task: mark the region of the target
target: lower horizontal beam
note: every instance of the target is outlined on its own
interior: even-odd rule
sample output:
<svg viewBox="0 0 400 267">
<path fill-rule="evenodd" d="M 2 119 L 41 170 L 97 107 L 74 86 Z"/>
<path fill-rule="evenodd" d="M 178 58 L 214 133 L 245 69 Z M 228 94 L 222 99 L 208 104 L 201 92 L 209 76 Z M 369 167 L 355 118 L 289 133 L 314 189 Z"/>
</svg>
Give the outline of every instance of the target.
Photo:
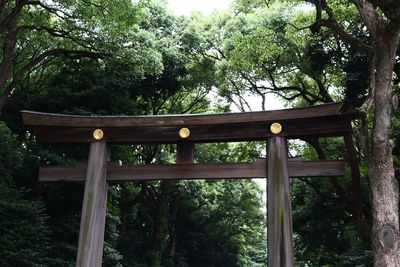
<svg viewBox="0 0 400 267">
<path fill-rule="evenodd" d="M 110 182 L 133 181 L 138 180 L 166 180 L 189 179 L 218 179 L 263 178 L 267 177 L 267 164 L 266 159 L 258 159 L 250 163 L 190 163 L 172 164 L 123 166 L 109 165 L 107 168 L 107 180 Z M 345 161 L 314 161 L 288 160 L 289 177 L 308 177 L 331 176 L 344 176 Z M 45 182 L 56 181 L 73 181 L 80 182 L 85 180 L 86 165 L 80 165 L 72 167 L 41 167 L 39 173 L 39 181 Z"/>
</svg>

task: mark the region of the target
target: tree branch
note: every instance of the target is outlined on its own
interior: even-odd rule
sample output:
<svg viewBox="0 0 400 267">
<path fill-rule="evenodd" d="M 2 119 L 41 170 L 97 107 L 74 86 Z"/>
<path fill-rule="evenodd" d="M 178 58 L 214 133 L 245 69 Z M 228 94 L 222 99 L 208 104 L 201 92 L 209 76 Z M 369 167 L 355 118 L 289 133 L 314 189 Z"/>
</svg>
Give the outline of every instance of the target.
<svg viewBox="0 0 400 267">
<path fill-rule="evenodd" d="M 356 6 L 358 10 L 362 20 L 364 22 L 370 33 L 373 38 L 376 41 L 380 39 L 384 30 L 381 26 L 381 24 L 374 7 L 371 3 L 365 0 L 351 0 Z"/>
<path fill-rule="evenodd" d="M 362 52 L 367 53 L 373 49 L 358 38 L 355 37 L 345 31 L 342 25 L 339 24 L 336 18 L 332 9 L 327 5 L 326 0 L 321 0 L 321 9 L 325 11 L 328 15 L 328 19 L 320 19 L 314 22 L 310 27 L 310 31 L 313 33 L 317 33 L 321 27 L 325 27 L 329 28 L 342 40 L 351 46 Z"/>
<path fill-rule="evenodd" d="M 50 34 L 50 35 L 55 37 L 68 39 L 81 46 L 88 49 L 91 49 L 92 47 L 86 44 L 86 43 L 72 35 L 70 30 L 65 30 L 43 26 L 27 25 L 22 25 L 17 28 L 18 32 L 26 29 L 40 31 L 45 31 Z M 78 30 L 84 30 L 85 32 L 89 32 L 85 29 L 80 29 Z"/>
<path fill-rule="evenodd" d="M 397 0 L 368 0 L 372 5 L 377 6 L 382 10 L 386 17 L 393 21 L 393 22 L 397 22 L 397 25 L 400 26 L 398 22 L 399 22 L 400 18 L 399 19 L 400 9 L 400 2 Z"/>
<path fill-rule="evenodd" d="M 17 31 L 16 31 L 18 19 L 20 18 L 22 8 L 26 1 L 16 1 L 16 5 L 9 16 L 2 22 L 6 28 L 7 33 L 5 34 L 4 41 L 3 52 L 3 56 L 2 60 L 0 64 L 0 91 L 7 82 L 9 78 L 10 72 L 12 66 L 14 49 L 17 41 Z M 1 93 L 0 95 L 2 101 L 0 101 L 0 112 L 2 107 L 3 102 L 5 99 Z M 4 27 L 2 24 L 0 27 Z"/>
<path fill-rule="evenodd" d="M 67 18 L 75 20 L 75 19 L 79 19 L 79 17 L 69 14 L 63 10 L 58 8 L 53 7 L 46 5 L 40 1 L 31 1 L 27 2 L 28 5 L 37 6 L 38 6 L 51 13 L 56 15 L 57 16 L 62 19 L 66 19 Z"/>
<path fill-rule="evenodd" d="M 76 50 L 60 49 L 52 49 L 54 50 L 49 50 L 42 53 L 34 58 L 27 64 L 21 68 L 14 74 L 12 79 L 10 83 L 0 91 L 0 112 L 3 107 L 8 96 L 15 87 L 22 81 L 24 73 L 28 72 L 32 68 L 44 60 L 50 57 L 61 56 L 65 56 L 65 57 L 73 59 L 85 57 L 96 58 L 102 58 L 106 55 L 96 52 Z"/>
<path fill-rule="evenodd" d="M 16 26 L 16 22 L 19 18 L 22 10 L 25 5 L 26 5 L 28 1 L 26 0 L 16 0 L 15 7 L 13 7 L 10 13 L 6 16 L 5 17 L 3 13 L 4 18 L 0 21 L 0 29 L 9 28 L 6 30 L 10 31 L 10 25 Z M 3 11 L 6 7 L 6 3 L 4 2 L 5 3 L 1 6 Z"/>
</svg>

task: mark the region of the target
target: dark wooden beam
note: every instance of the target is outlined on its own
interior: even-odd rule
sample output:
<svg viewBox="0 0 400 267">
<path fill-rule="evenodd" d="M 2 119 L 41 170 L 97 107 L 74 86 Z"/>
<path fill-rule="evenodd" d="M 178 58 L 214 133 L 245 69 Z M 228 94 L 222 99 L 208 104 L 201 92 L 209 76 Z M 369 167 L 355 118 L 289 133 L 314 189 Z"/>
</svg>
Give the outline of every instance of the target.
<svg viewBox="0 0 400 267">
<path fill-rule="evenodd" d="M 282 126 L 282 131 L 279 135 L 288 138 L 301 138 L 305 136 L 341 136 L 351 132 L 351 120 L 356 115 L 352 113 L 338 114 L 339 103 L 283 110 L 259 112 L 192 115 L 146 116 L 74 116 L 40 113 L 22 111 L 23 124 L 34 126 L 37 141 L 47 143 L 83 143 L 93 141 L 93 131 L 99 127 L 104 133 L 104 140 L 109 143 L 150 144 L 177 143 L 182 141 L 201 142 L 219 142 L 264 140 L 272 135 L 268 127 L 274 122 L 279 122 Z M 178 134 L 182 126 L 190 129 L 190 134 L 184 141 Z"/>
<path fill-rule="evenodd" d="M 290 187 L 287 155 L 288 155 L 285 137 L 271 137 L 268 142 L 268 168 L 267 191 L 267 210 L 268 258 L 268 266 L 293 267 L 294 262 L 293 251 L 293 234 L 291 206 Z"/>
<path fill-rule="evenodd" d="M 191 163 L 156 165 L 120 166 L 113 165 L 109 165 L 107 169 L 107 180 L 110 182 L 117 182 L 139 180 L 164 180 L 187 179 L 226 179 L 249 178 L 263 178 L 267 177 L 266 159 L 258 159 L 251 163 L 205 163 L 201 164 Z M 345 161 L 311 161 L 289 160 L 289 176 L 295 177 L 344 176 Z M 81 182 L 85 180 L 86 165 L 80 165 L 72 167 L 41 167 L 39 173 L 39 181 L 45 182 L 62 181 L 70 181 Z"/>
<path fill-rule="evenodd" d="M 143 127 L 166 126 L 204 125 L 232 124 L 236 123 L 251 122 L 279 121 L 293 119 L 302 119 L 339 115 L 338 113 L 341 103 L 334 103 L 315 106 L 278 110 L 258 112 L 227 113 L 211 114 L 194 114 L 174 115 L 152 116 L 84 116 L 45 113 L 30 111 L 21 111 L 23 121 L 25 125 L 40 126 L 53 126 L 76 127 Z"/>
<path fill-rule="evenodd" d="M 256 123 L 225 124 L 215 125 L 186 125 L 190 130 L 190 135 L 186 140 L 194 142 L 220 142 L 251 141 L 264 140 L 272 135 L 269 129 L 271 122 L 260 122 Z M 177 143 L 183 140 L 178 134 L 181 127 L 175 126 L 161 126 L 159 127 L 110 127 L 102 128 L 104 135 L 104 140 L 110 143 L 135 144 L 158 144 Z M 278 135 L 290 138 L 301 138 L 305 136 L 314 136 L 318 137 L 327 136 L 341 136 L 351 132 L 351 127 L 350 120 L 336 117 L 326 117 L 322 119 L 302 119 L 286 121 L 279 121 L 284 130 Z M 79 128 L 71 127 L 35 126 L 35 135 L 38 141 L 44 143 L 86 143 L 94 140 L 92 134 L 95 128 L 77 127 Z"/>
</svg>

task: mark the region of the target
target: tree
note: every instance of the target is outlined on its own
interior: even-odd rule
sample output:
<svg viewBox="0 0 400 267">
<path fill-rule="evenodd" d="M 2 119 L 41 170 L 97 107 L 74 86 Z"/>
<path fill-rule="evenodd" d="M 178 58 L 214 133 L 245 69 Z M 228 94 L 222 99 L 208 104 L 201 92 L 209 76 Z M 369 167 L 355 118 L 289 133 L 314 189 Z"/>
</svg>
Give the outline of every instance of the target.
<svg viewBox="0 0 400 267">
<path fill-rule="evenodd" d="M 360 190 L 361 196 L 366 205 L 365 209 L 367 218 L 360 218 L 348 207 L 348 203 L 343 201 L 342 197 L 338 194 L 334 184 L 327 178 L 322 177 L 319 179 L 309 178 L 292 179 L 291 184 L 294 234 L 296 264 L 314 266 L 373 266 L 373 254 L 370 242 L 371 226 L 370 204 L 368 204 L 369 192 L 368 172 L 365 163 L 361 162 L 360 167 Z M 346 158 L 346 150 L 341 138 L 324 138 L 320 141 L 322 150 L 328 159 Z M 309 145 L 299 144 L 291 147 L 291 151 L 297 151 L 305 160 L 316 160 L 319 156 L 313 147 Z M 353 179 L 351 171 L 348 167 L 344 176 L 337 180 L 347 195 Z"/>
<path fill-rule="evenodd" d="M 311 104 L 332 102 L 336 98 L 329 93 L 329 87 L 336 86 L 339 80 L 332 71 L 329 78 L 323 73 L 325 67 L 341 56 L 338 48 L 333 45 L 320 46 L 321 39 L 328 39 L 327 36 L 312 38 L 301 34 L 292 26 L 299 12 L 287 4 L 277 3 L 270 6 L 252 10 L 248 10 L 237 4 L 234 13 L 228 13 L 216 14 L 208 19 L 194 17 L 183 33 L 184 37 L 190 36 L 198 42 L 198 48 L 191 53 L 215 68 L 216 76 L 214 80 L 220 94 L 243 111 L 252 109 L 244 96 L 251 95 L 256 96 L 260 101 L 263 110 L 268 108 L 267 94 L 274 94 L 288 101 L 302 99 L 303 103 Z"/>
<path fill-rule="evenodd" d="M 357 9 L 360 17 L 369 34 L 369 43 L 348 33 L 341 22 L 336 18 L 334 9 L 330 5 L 328 1 L 321 1 L 313 1 L 316 7 L 316 21 L 311 27 L 312 32 L 316 32 L 322 27 L 328 27 L 341 40 L 369 57 L 369 93 L 368 98 L 360 109 L 365 114 L 372 114 L 372 129 L 368 128 L 365 118 L 361 120 L 360 129 L 360 137 L 363 141 L 363 150 L 368 163 L 372 197 L 372 210 L 373 218 L 372 241 L 375 253 L 375 266 L 395 266 L 400 265 L 399 199 L 399 193 L 398 182 L 394 176 L 393 158 L 392 154 L 393 146 L 393 140 L 389 137 L 392 124 L 393 111 L 397 109 L 397 98 L 392 87 L 393 71 L 400 39 L 400 4 L 395 1 L 376 1 L 356 0 L 350 1 Z"/>
<path fill-rule="evenodd" d="M 0 266 L 8 266 L 12 263 L 19 266 L 40 266 L 49 265 L 58 261 L 61 265 L 63 262 L 55 257 L 52 258 L 49 252 L 51 248 L 49 244 L 50 236 L 50 231 L 46 222 L 47 218 L 44 212 L 44 206 L 42 202 L 38 201 L 32 201 L 23 199 L 19 190 L 12 185 L 12 183 L 0 179 L 0 224 L 1 228 L 0 247 L 0 253 L 1 257 L 0 262 Z"/>
<path fill-rule="evenodd" d="M 115 35 L 110 34 L 111 29 L 115 34 L 121 27 L 120 21 L 130 18 L 133 22 L 136 15 L 132 8 L 133 4 L 129 1 L 119 1 L 118 4 L 105 1 L 58 1 L 6 0 L 0 2 L 0 32 L 2 49 L 0 53 L 0 113 L 8 98 L 24 79 L 35 77 L 43 77 L 43 71 L 53 64 L 55 57 L 78 58 L 90 57 L 95 58 L 103 58 L 112 51 L 107 49 L 105 43 L 116 41 Z M 107 31 L 109 35 L 101 35 Z M 110 27 L 112 21 L 114 27 Z"/>
<path fill-rule="evenodd" d="M 4 123 L 0 121 L 0 137 L 2 141 L 0 144 L 0 151 L 2 152 L 0 155 L 0 180 L 4 181 L 5 180 L 10 180 L 13 175 L 20 168 L 22 164 L 23 154 L 21 150 L 17 149 L 18 143 L 16 137 Z"/>
</svg>

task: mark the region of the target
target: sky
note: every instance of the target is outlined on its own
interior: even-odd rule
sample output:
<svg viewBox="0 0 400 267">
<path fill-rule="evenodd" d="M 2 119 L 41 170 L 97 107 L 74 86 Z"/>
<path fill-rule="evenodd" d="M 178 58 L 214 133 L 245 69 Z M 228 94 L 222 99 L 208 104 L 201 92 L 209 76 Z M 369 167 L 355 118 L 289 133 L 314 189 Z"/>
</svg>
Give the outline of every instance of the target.
<svg viewBox="0 0 400 267">
<path fill-rule="evenodd" d="M 230 4 L 234 0 L 168 0 L 168 6 L 175 14 L 180 15 L 190 15 L 194 11 L 200 11 L 203 15 L 207 16 L 211 14 L 215 9 L 220 11 L 228 9 Z"/>
</svg>

